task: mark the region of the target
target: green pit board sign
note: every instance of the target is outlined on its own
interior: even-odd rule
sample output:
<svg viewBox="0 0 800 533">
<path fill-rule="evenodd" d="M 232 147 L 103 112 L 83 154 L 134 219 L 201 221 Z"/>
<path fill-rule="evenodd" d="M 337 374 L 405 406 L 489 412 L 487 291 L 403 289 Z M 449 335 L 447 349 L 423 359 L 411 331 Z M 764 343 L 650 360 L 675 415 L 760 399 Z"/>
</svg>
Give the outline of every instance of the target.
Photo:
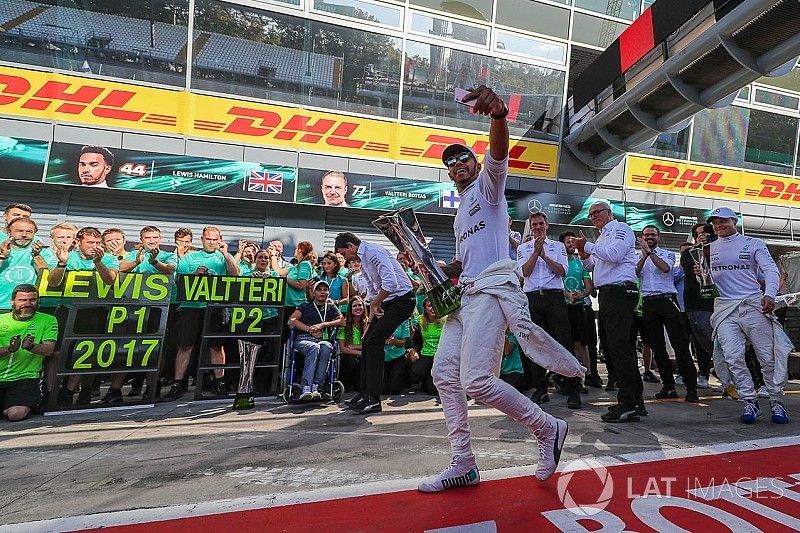
<svg viewBox="0 0 800 533">
<path fill-rule="evenodd" d="M 54 285 L 49 271 L 44 271 L 39 284 L 40 297 L 57 301 L 67 312 L 57 369 L 56 387 L 63 377 L 77 375 L 102 377 L 117 374 L 146 374 L 149 386 L 149 397 L 137 403 L 150 403 L 154 400 L 155 386 L 163 348 L 174 276 L 163 274 L 137 273 L 119 273 L 112 284 L 106 284 L 96 271 L 66 271 L 60 284 Z M 53 411 L 56 407 L 56 391 L 51 391 L 47 408 Z"/>
</svg>

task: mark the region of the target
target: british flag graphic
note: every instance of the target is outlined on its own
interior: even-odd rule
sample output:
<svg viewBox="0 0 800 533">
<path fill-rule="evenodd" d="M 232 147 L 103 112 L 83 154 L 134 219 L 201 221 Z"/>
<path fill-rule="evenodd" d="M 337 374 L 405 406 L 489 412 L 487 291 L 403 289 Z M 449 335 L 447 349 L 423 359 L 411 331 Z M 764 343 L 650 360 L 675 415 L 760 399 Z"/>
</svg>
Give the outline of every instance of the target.
<svg viewBox="0 0 800 533">
<path fill-rule="evenodd" d="M 283 181 L 284 177 L 282 173 L 278 173 L 265 171 L 260 171 L 252 170 L 248 180 L 248 191 L 253 192 L 257 192 L 269 194 L 281 194 L 282 192 Z"/>
</svg>

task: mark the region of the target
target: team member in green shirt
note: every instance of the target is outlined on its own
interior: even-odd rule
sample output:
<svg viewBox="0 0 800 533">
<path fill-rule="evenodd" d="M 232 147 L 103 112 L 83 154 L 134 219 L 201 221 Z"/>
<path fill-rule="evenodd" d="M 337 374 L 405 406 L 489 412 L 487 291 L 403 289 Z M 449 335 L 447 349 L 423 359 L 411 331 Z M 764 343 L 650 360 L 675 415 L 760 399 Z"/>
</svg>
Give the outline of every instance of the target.
<svg viewBox="0 0 800 533">
<path fill-rule="evenodd" d="M 522 393 L 525 389 L 525 380 L 521 357 L 521 348 L 518 341 L 511 331 L 507 330 L 504 344 L 504 348 L 499 375 L 500 379 L 508 383 Z"/>
<path fill-rule="evenodd" d="M 41 402 L 40 380 L 43 363 L 43 358 L 53 354 L 58 333 L 57 321 L 53 316 L 38 312 L 38 290 L 32 284 L 20 284 L 13 289 L 10 300 L 11 312 L 0 315 L 0 400 L 3 416 L 10 421 L 18 421 L 27 417 L 33 408 Z"/>
<path fill-rule="evenodd" d="M 432 395 L 438 395 L 438 391 L 433 383 L 431 372 L 433 361 L 439 342 L 446 318 L 437 319 L 429 299 L 425 298 L 423 302 L 423 313 L 416 317 L 416 326 L 420 333 L 422 344 L 419 354 L 419 358 L 411 357 L 411 364 L 409 368 L 409 373 L 412 383 L 420 383 L 421 390 Z"/>
<path fill-rule="evenodd" d="M 364 389 L 360 372 L 360 359 L 362 355 L 362 339 L 368 324 L 368 313 L 363 298 L 358 295 L 350 296 L 348 310 L 345 316 L 345 325 L 338 330 L 337 338 L 339 342 L 340 362 L 338 379 L 349 393 L 355 385 L 360 390 Z M 353 399 L 347 399 L 344 404 L 351 405 Z M 355 383 L 358 378 L 359 382 Z"/>
<path fill-rule="evenodd" d="M 2 227 L 0 227 L 0 243 L 8 239 L 8 234 L 6 233 L 6 229 L 9 222 L 17 218 L 30 218 L 32 213 L 32 208 L 25 204 L 14 203 L 7 205 L 4 209 Z"/>
<path fill-rule="evenodd" d="M 404 378 L 406 373 L 406 343 L 407 339 L 411 338 L 411 319 L 407 319 L 402 322 L 385 342 L 384 352 L 385 370 L 385 392 L 390 395 L 400 394 L 403 389 Z"/>
<path fill-rule="evenodd" d="M 183 302 L 179 307 L 176 325 L 178 350 L 176 354 L 174 380 L 168 393 L 162 397 L 162 401 L 174 401 L 181 397 L 188 387 L 186 375 L 194 348 L 200 339 L 206 306 L 206 302 Z M 202 249 L 186 253 L 178 263 L 176 271 L 178 275 L 222 275 L 239 276 L 239 270 L 235 260 L 228 250 L 228 244 L 222 239 L 220 229 L 214 226 L 208 226 L 203 229 L 201 237 Z M 225 364 L 225 356 L 221 340 L 212 338 L 208 344 L 211 364 Z M 219 395 L 227 395 L 227 389 L 223 378 L 224 369 L 214 369 L 216 379 L 215 392 Z"/>
<path fill-rule="evenodd" d="M 55 267 L 58 261 L 54 253 L 49 248 L 45 248 L 43 242 L 35 239 L 38 228 L 36 224 L 32 219 L 25 217 L 18 217 L 10 221 L 7 226 L 8 238 L 0 243 L 0 310 L 11 310 L 11 293 L 16 286 L 22 284 L 36 284 L 40 270 Z"/>
<path fill-rule="evenodd" d="M 71 251 L 65 247 L 58 247 L 55 252 L 58 260 L 57 266 L 50 271 L 48 282 L 49 287 L 57 287 L 61 285 L 67 271 L 96 271 L 105 285 L 112 285 L 117 277 L 119 270 L 119 262 L 117 258 L 105 252 L 102 243 L 101 232 L 95 227 L 84 227 L 76 233 L 77 247 Z M 106 320 L 106 313 L 104 309 L 99 309 L 95 312 L 83 312 L 82 319 L 88 331 L 100 331 Z M 81 376 L 70 376 L 65 387 L 59 391 L 59 405 L 71 405 L 73 397 L 81 380 Z M 76 405 L 88 405 L 91 400 L 91 378 L 83 382 Z"/>
<path fill-rule="evenodd" d="M 176 253 L 159 250 L 162 242 L 160 229 L 154 226 L 146 226 L 140 230 L 140 242 L 135 249 L 126 253 L 120 261 L 120 271 L 125 272 L 154 274 L 152 273 L 173 274 L 177 266 L 177 258 Z M 102 401 L 107 404 L 118 404 L 124 402 L 121 390 L 127 377 L 126 373 L 112 375 L 110 388 Z M 130 396 L 138 396 L 141 392 L 144 377 L 140 374 L 133 382 Z M 109 241 L 105 239 L 104 245 L 109 249 Z M 114 246 L 120 246 L 115 241 Z M 108 230 L 103 234 L 108 235 Z"/>
</svg>

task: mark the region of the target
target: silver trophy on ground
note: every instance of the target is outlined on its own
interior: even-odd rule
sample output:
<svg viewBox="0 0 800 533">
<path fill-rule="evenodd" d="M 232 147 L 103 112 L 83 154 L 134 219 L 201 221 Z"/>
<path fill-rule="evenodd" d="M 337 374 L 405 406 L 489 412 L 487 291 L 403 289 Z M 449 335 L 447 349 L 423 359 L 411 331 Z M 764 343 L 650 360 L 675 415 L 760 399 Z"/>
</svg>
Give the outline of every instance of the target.
<svg viewBox="0 0 800 533">
<path fill-rule="evenodd" d="M 240 361 L 240 373 L 238 390 L 234 400 L 233 407 L 234 410 L 240 410 L 251 409 L 255 407 L 255 400 L 253 392 L 253 376 L 256 362 L 261 346 L 247 341 L 238 340 L 239 355 Z"/>
<path fill-rule="evenodd" d="M 711 299 L 719 297 L 719 292 L 711 274 L 709 262 L 706 252 L 708 249 L 708 244 L 698 244 L 689 249 L 689 252 L 696 265 L 700 265 L 701 274 L 696 275 L 700 288 L 700 298 Z"/>
<path fill-rule="evenodd" d="M 430 251 L 413 209 L 405 208 L 387 215 L 382 215 L 372 224 L 385 235 L 394 245 L 401 252 L 407 253 L 415 265 L 417 273 L 434 310 L 437 317 L 441 318 L 454 311 L 460 307 L 460 290 L 444 273 Z"/>
</svg>

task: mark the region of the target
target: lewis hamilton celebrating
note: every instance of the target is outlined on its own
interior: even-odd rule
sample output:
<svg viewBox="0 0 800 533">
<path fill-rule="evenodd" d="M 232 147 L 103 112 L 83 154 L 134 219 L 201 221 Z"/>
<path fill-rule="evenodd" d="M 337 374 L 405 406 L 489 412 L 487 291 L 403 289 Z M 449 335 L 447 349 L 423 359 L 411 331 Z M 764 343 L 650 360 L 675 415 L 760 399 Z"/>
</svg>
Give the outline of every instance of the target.
<svg viewBox="0 0 800 533">
<path fill-rule="evenodd" d="M 507 203 L 503 194 L 507 178 L 509 137 L 506 119 L 508 108 L 491 89 L 483 86 L 471 91 L 463 100 L 471 103 L 475 113 L 491 116 L 490 151 L 485 155 L 483 171 L 472 149 L 460 144 L 449 145 L 441 156 L 462 198 L 454 222 L 456 241 L 456 261 L 443 269 L 451 277 L 460 274 L 460 284 L 463 288 L 461 308 L 448 316 L 434 361 L 432 374 L 444 411 L 453 458 L 448 468 L 437 475 L 422 481 L 418 489 L 423 492 L 438 492 L 450 488 L 479 484 L 480 477 L 471 445 L 466 395 L 484 404 L 497 408 L 528 428 L 538 441 L 539 453 L 536 478 L 543 481 L 555 472 L 567 432 L 567 422 L 546 413 L 513 387 L 497 377 L 502 357 L 506 326 L 510 327 L 526 355 L 542 366 L 567 377 L 583 376 L 586 369 L 565 349 L 531 321 L 526 298 L 520 287 L 516 271 L 516 261 L 509 259 Z"/>
</svg>

